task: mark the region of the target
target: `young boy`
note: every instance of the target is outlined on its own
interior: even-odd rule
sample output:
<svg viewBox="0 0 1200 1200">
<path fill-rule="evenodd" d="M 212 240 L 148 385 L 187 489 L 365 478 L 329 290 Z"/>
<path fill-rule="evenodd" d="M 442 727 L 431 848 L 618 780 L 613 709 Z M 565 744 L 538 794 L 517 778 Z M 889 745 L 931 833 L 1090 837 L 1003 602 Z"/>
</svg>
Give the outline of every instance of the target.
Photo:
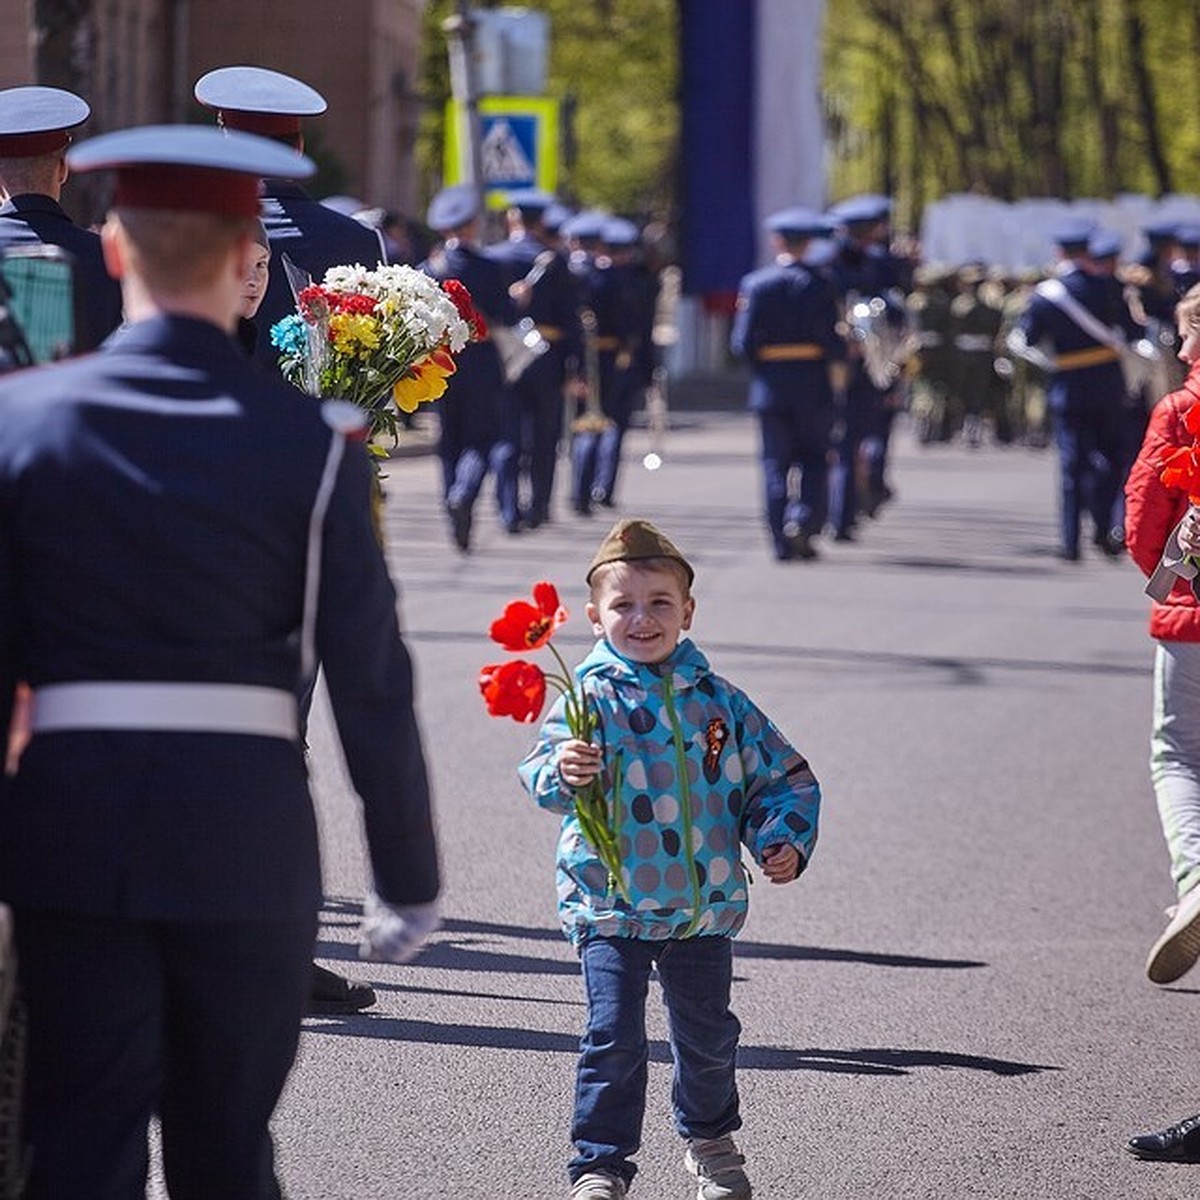
<svg viewBox="0 0 1200 1200">
<path fill-rule="evenodd" d="M 820 792 L 807 763 L 745 694 L 718 675 L 684 632 L 692 627 L 694 570 L 675 546 L 648 521 L 627 518 L 614 525 L 589 566 L 587 615 L 600 640 L 574 674 L 598 719 L 595 745 L 571 737 L 560 700 L 545 719 L 536 745 L 520 766 L 521 779 L 540 806 L 564 814 L 557 867 L 560 920 L 580 955 L 588 1012 L 578 1068 L 573 1136 L 576 1152 L 569 1164 L 573 1200 L 622 1200 L 637 1169 L 630 1159 L 640 1145 L 648 1062 L 644 1007 L 650 973 L 656 966 L 670 1020 L 674 1073 L 672 1092 L 675 1126 L 687 1143 L 685 1165 L 698 1182 L 697 1200 L 741 1200 L 752 1195 L 741 1157 L 730 1135 L 741 1126 L 734 1066 L 740 1025 L 729 1008 L 732 972 L 731 941 L 746 919 L 749 879 L 740 854 L 743 845 L 773 883 L 789 883 L 806 867 L 816 842 Z M 601 775 L 620 842 L 630 904 L 609 883 L 607 871 L 583 837 L 574 813 L 573 793 Z"/>
</svg>

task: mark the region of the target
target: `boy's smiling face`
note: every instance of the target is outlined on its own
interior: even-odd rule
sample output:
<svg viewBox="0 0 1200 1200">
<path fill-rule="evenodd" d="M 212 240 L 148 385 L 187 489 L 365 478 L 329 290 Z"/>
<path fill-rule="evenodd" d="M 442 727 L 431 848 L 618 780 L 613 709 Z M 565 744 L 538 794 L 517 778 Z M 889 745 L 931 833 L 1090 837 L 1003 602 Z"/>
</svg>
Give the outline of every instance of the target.
<svg viewBox="0 0 1200 1200">
<path fill-rule="evenodd" d="M 584 610 L 597 636 L 604 636 L 619 654 L 638 663 L 653 664 L 665 660 L 675 648 L 682 633 L 691 627 L 695 604 L 679 573 L 669 567 L 645 562 L 630 563 L 618 562 L 607 566 L 593 588 L 592 597 Z"/>
</svg>

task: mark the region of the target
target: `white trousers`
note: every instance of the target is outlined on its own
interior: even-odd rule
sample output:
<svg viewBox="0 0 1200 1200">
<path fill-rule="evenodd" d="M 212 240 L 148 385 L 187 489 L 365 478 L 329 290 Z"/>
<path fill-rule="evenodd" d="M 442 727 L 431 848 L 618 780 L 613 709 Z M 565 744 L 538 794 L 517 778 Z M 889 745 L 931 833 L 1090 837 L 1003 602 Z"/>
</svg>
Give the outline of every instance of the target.
<svg viewBox="0 0 1200 1200">
<path fill-rule="evenodd" d="M 1156 642 L 1150 768 L 1160 819 L 1170 855 L 1172 877 L 1180 898 L 1200 881 L 1200 643 L 1160 641 Z"/>
</svg>

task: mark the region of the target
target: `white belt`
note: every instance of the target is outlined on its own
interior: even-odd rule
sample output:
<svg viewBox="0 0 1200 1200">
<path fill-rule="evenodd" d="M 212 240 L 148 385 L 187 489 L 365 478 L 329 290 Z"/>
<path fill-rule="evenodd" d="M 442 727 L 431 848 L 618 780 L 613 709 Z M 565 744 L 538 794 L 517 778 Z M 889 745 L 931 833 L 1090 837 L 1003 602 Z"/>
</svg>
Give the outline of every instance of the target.
<svg viewBox="0 0 1200 1200">
<path fill-rule="evenodd" d="M 982 334 L 966 334 L 956 336 L 954 340 L 955 348 L 964 351 L 987 351 L 993 348 L 994 340 L 991 336 Z"/>
<path fill-rule="evenodd" d="M 33 692 L 31 730 L 34 734 L 70 730 L 127 730 L 177 732 L 236 733 L 296 740 L 299 735 L 297 700 L 292 693 L 269 687 L 235 684 L 107 682 L 79 682 L 44 686 Z"/>
</svg>

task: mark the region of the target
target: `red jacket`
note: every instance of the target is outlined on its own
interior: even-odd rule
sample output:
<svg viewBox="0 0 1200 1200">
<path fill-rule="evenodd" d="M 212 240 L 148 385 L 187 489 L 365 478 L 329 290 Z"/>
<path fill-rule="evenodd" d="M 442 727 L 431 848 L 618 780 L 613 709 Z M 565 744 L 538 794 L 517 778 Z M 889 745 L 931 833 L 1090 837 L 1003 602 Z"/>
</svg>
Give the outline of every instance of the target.
<svg viewBox="0 0 1200 1200">
<path fill-rule="evenodd" d="M 1125 488 L 1126 505 L 1125 530 L 1127 549 L 1147 578 L 1157 567 L 1167 539 L 1186 511 L 1188 500 L 1184 491 L 1165 488 L 1159 477 L 1163 459 L 1174 449 L 1192 444 L 1193 439 L 1184 426 L 1182 415 L 1200 399 L 1200 361 L 1193 364 L 1181 388 L 1163 397 L 1152 410 L 1140 452 L 1130 471 Z M 1200 642 L 1200 605 L 1193 594 L 1190 581 L 1179 579 L 1164 603 L 1152 602 L 1149 626 L 1150 635 L 1158 640 Z"/>
</svg>

